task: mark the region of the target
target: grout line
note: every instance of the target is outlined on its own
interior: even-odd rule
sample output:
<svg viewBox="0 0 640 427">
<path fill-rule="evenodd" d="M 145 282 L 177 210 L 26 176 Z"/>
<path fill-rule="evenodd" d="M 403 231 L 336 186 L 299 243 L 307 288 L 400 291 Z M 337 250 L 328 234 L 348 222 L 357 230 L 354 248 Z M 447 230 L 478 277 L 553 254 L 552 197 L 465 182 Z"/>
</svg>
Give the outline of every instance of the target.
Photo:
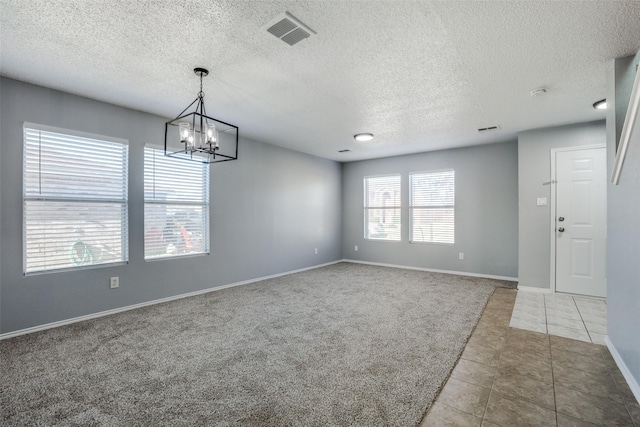
<svg viewBox="0 0 640 427">
<path fill-rule="evenodd" d="M 425 422 L 431 412 L 435 403 L 450 407 L 457 411 L 479 418 L 474 415 L 445 404 L 439 401 L 440 395 L 443 390 L 452 378 L 458 381 L 464 382 L 480 388 L 487 388 L 453 377 L 453 372 L 462 359 L 487 366 L 493 368 L 493 367 L 484 363 L 469 359 L 464 359 L 462 356 L 469 342 L 476 332 L 478 324 L 476 323 L 461 353 L 448 376 L 439 389 L 429 408 L 427 410 L 420 421 L 419 427 Z M 489 297 L 480 315 L 479 322 L 486 311 L 488 305 L 495 294 L 496 290 L 495 288 Z M 482 416 L 480 419 L 482 425 L 483 418 Z M 491 385 L 495 380 L 495 374 Z M 490 392 L 489 396 L 490 398 L 491 391 L 489 388 Z M 509 327 L 507 324 L 507 331 Z M 497 373 L 497 367 L 495 367 L 496 371 Z M 486 411 L 486 404 L 485 406 L 485 413 Z"/>
<path fill-rule="evenodd" d="M 622 387 L 615 378 L 613 374 L 614 370 L 619 369 L 617 366 L 614 368 L 607 362 L 603 353 L 603 349 L 599 353 L 607 369 L 607 372 L 611 381 L 612 381 L 619 396 L 622 404 L 626 410 L 634 426 L 638 426 L 633 417 L 631 411 L 629 403 L 628 405 L 628 400 L 623 393 Z M 606 347 L 606 352 L 610 350 Z"/>
<path fill-rule="evenodd" d="M 494 386 L 504 351 L 505 346 L 507 342 L 510 331 L 510 321 L 506 328 L 506 333 L 504 337 L 504 341 L 502 346 L 500 350 L 500 356 L 494 373 L 493 378 L 490 389 L 489 395 L 486 402 L 484 411 L 481 418 L 481 424 L 484 424 L 486 414 L 491 397 L 494 390 Z M 515 310 L 515 303 L 517 300 L 517 292 L 516 294 L 516 298 L 514 301 L 514 305 L 511 310 L 511 318 Z"/>
<path fill-rule="evenodd" d="M 548 336 L 549 344 L 549 349 L 551 366 L 552 380 L 552 384 L 554 401 L 554 405 L 556 421 L 556 425 L 558 425 L 558 406 L 556 390 L 556 384 L 554 368 L 553 352 L 551 346 L 551 341 L 550 336 Z"/>
<path fill-rule="evenodd" d="M 583 316 L 577 303 L 574 297 L 571 297 L 573 302 L 577 309 L 581 319 L 582 323 L 591 343 L 595 343 L 594 342 L 589 332 L 584 320 Z"/>
</svg>

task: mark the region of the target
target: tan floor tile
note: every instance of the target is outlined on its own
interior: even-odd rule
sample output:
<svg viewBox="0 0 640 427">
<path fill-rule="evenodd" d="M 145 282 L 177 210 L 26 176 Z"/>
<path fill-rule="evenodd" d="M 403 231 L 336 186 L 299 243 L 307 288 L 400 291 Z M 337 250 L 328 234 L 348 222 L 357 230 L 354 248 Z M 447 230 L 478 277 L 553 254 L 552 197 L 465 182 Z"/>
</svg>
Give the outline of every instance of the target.
<svg viewBox="0 0 640 427">
<path fill-rule="evenodd" d="M 550 346 L 547 333 L 537 333 L 539 332 L 511 328 L 507 335 L 507 343 L 511 346 L 517 346 L 522 347 L 527 346 L 535 348 L 540 350 L 545 349 L 550 349 Z M 539 339 L 539 336 L 543 336 L 543 339 Z"/>
<path fill-rule="evenodd" d="M 617 386 L 619 392 L 624 399 L 631 399 L 635 400 L 635 397 L 626 380 L 622 374 L 619 369 L 609 370 L 610 374 Z"/>
<path fill-rule="evenodd" d="M 596 424 L 589 423 L 585 421 L 559 413 L 557 415 L 557 421 L 558 427 L 589 427 L 596 426 Z"/>
<path fill-rule="evenodd" d="M 501 351 L 493 348 L 489 346 L 477 345 L 471 345 L 467 344 L 461 356 L 462 359 L 470 360 L 494 367 L 498 366 L 499 361 L 500 359 Z"/>
<path fill-rule="evenodd" d="M 512 310 L 516 300 L 510 298 L 492 297 L 487 304 L 486 308 L 494 308 L 508 310 Z"/>
<path fill-rule="evenodd" d="M 601 355 L 597 355 L 593 356 L 585 354 L 577 353 L 555 348 L 552 345 L 552 362 L 555 368 L 557 366 L 569 367 L 567 368 L 577 369 L 589 372 L 604 373 L 608 372 L 609 370 Z"/>
<path fill-rule="evenodd" d="M 486 313 L 486 312 L 481 316 L 481 321 L 489 322 L 497 326 L 501 326 L 505 327 L 509 325 L 511 318 L 511 313 L 506 314 L 502 314 L 494 312 Z"/>
<path fill-rule="evenodd" d="M 493 297 L 488 301 L 487 307 L 496 308 L 503 310 L 512 310 L 515 304 L 515 299 L 508 298 L 502 297 Z"/>
<path fill-rule="evenodd" d="M 576 390 L 570 389 L 558 385 L 555 387 L 556 395 L 556 407 L 558 412 L 567 415 L 589 422 L 600 425 L 608 425 L 631 426 L 633 425 L 629 414 L 625 406 L 621 403 L 614 400 L 581 392 Z"/>
<path fill-rule="evenodd" d="M 451 375 L 452 377 L 462 381 L 465 381 L 478 386 L 490 389 L 493 383 L 493 382 L 497 368 L 486 365 L 473 361 L 464 359 L 460 359 L 458 362 Z"/>
<path fill-rule="evenodd" d="M 614 359 L 609 350 L 606 346 L 597 346 L 597 348 L 600 352 L 604 360 L 606 365 L 607 365 L 611 371 L 611 369 L 618 370 L 617 364 Z"/>
<path fill-rule="evenodd" d="M 503 328 L 505 329 L 509 327 L 509 323 L 508 321 L 506 322 L 502 320 L 497 320 L 489 318 L 481 318 L 479 322 L 479 324 L 485 325 L 489 325 L 496 328 Z"/>
<path fill-rule="evenodd" d="M 535 352 L 543 354 L 550 356 L 550 346 L 548 341 L 542 341 L 528 340 L 528 339 L 516 336 L 513 334 L 509 334 L 505 343 L 505 348 L 517 349 L 522 350 L 531 349 Z M 525 332 L 533 333 L 533 331 L 527 331 Z"/>
<path fill-rule="evenodd" d="M 479 322 L 472 334 L 472 336 L 479 335 L 484 336 L 501 337 L 505 337 L 507 332 L 508 328 L 501 326 L 497 326 L 491 323 L 485 323 Z"/>
<path fill-rule="evenodd" d="M 491 348 L 495 350 L 501 350 L 504 344 L 505 336 L 501 336 L 496 334 L 490 333 L 484 334 L 481 332 L 477 333 L 474 333 L 468 341 L 467 346 L 480 346 L 487 347 Z"/>
<path fill-rule="evenodd" d="M 551 355 L 550 346 L 542 344 L 528 343 L 525 341 L 508 339 L 503 348 L 503 354 L 509 355 L 513 353 L 544 361 L 550 361 Z"/>
<path fill-rule="evenodd" d="M 503 353 L 498 369 L 498 372 L 506 375 L 513 375 L 515 374 L 528 376 L 536 380 L 549 384 L 553 384 L 552 365 L 550 361 L 540 360 L 534 360 L 526 356 L 509 353 Z"/>
<path fill-rule="evenodd" d="M 501 323 L 505 323 L 512 317 L 513 308 L 505 305 L 488 305 L 485 309 L 485 314 L 490 314 L 486 318 L 498 319 Z"/>
<path fill-rule="evenodd" d="M 488 331 L 492 331 L 496 334 L 506 335 L 506 331 L 508 330 L 508 326 L 501 323 L 497 323 L 490 320 L 484 320 L 481 318 L 477 325 L 475 330 Z"/>
<path fill-rule="evenodd" d="M 447 405 L 435 401 L 429 412 L 419 427 L 469 427 L 480 426 L 482 421 L 481 419 L 465 413 Z"/>
<path fill-rule="evenodd" d="M 549 345 L 549 337 L 547 334 L 521 330 L 517 329 L 512 329 L 514 330 L 509 330 L 508 336 L 510 340 L 513 339 L 519 339 L 527 341 L 533 344 L 538 344 Z"/>
<path fill-rule="evenodd" d="M 618 390 L 617 386 L 609 372 L 590 372 L 574 369 L 559 365 L 556 365 L 553 370 L 554 378 L 554 384 L 567 388 L 576 390 L 596 396 L 600 396 L 622 402 L 622 397 Z"/>
<path fill-rule="evenodd" d="M 586 342 L 558 336 L 551 335 L 549 337 L 552 350 L 556 349 L 563 350 L 595 357 L 601 356 L 602 346 Z"/>
<path fill-rule="evenodd" d="M 473 384 L 458 380 L 450 377 L 445 386 L 438 397 L 437 401 L 452 407 L 468 414 L 481 418 L 484 413 L 489 395 L 490 389 L 477 386 Z"/>
<path fill-rule="evenodd" d="M 640 426 L 640 405 L 636 399 L 628 397 L 623 397 L 624 403 L 632 419 L 636 426 Z"/>
<path fill-rule="evenodd" d="M 554 411 L 517 399 L 511 399 L 493 390 L 488 402 L 485 416 L 485 420 L 492 423 L 503 426 L 556 426 L 556 415 Z"/>
<path fill-rule="evenodd" d="M 518 374 L 514 372 L 499 372 L 496 376 L 492 390 L 513 398 L 518 398 L 539 406 L 555 411 L 555 405 L 553 385 L 540 381 L 534 379 L 529 376 Z"/>
</svg>

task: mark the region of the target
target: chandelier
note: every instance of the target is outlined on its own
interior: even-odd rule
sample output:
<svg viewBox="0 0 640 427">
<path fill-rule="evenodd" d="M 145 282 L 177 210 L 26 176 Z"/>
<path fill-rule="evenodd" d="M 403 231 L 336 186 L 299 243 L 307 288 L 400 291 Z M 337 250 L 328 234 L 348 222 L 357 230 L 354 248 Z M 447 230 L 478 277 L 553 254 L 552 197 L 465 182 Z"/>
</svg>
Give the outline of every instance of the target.
<svg viewBox="0 0 640 427">
<path fill-rule="evenodd" d="M 208 69 L 200 68 L 195 68 L 194 73 L 200 77 L 200 90 L 195 100 L 188 106 L 174 119 L 165 123 L 165 136 L 164 151 L 166 156 L 175 157 L 210 164 L 238 159 L 238 127 L 211 117 L 206 114 L 202 81 L 209 73 Z M 194 107 L 193 111 L 186 112 Z"/>
</svg>

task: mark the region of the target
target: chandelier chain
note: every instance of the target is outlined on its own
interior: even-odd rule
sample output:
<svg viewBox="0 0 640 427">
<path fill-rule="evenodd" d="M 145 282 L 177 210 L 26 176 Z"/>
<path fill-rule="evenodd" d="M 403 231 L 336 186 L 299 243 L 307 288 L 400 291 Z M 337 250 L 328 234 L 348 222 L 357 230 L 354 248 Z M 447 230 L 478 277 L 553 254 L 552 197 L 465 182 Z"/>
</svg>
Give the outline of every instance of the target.
<svg viewBox="0 0 640 427">
<path fill-rule="evenodd" d="M 198 93 L 199 98 L 204 98 L 203 85 L 203 75 L 204 74 L 200 73 L 200 90 L 199 95 Z"/>
</svg>

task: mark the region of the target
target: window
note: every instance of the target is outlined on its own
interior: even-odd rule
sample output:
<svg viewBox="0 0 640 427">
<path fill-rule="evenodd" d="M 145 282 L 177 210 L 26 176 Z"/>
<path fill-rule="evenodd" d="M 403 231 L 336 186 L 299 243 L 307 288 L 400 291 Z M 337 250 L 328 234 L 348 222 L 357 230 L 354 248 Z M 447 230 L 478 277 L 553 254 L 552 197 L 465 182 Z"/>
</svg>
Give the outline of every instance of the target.
<svg viewBox="0 0 640 427">
<path fill-rule="evenodd" d="M 209 168 L 207 164 L 164 156 L 164 150 L 146 146 L 144 150 L 144 186 L 145 202 L 144 215 L 145 227 L 144 244 L 145 260 L 151 259 L 209 253 Z"/>
<path fill-rule="evenodd" d="M 410 174 L 410 242 L 423 242 L 453 244 L 455 236 L 455 225 L 454 221 L 455 213 L 455 172 L 451 170 L 423 173 Z"/>
<path fill-rule="evenodd" d="M 127 198 L 128 144 L 124 141 L 50 128 L 38 125 L 24 124 L 23 205 L 24 273 L 30 273 L 124 262 L 128 261 L 128 211 Z"/>
<path fill-rule="evenodd" d="M 364 211 L 365 239 L 399 241 L 401 240 L 401 179 L 400 175 L 392 175 L 390 176 L 370 177 L 364 178 Z"/>
</svg>

